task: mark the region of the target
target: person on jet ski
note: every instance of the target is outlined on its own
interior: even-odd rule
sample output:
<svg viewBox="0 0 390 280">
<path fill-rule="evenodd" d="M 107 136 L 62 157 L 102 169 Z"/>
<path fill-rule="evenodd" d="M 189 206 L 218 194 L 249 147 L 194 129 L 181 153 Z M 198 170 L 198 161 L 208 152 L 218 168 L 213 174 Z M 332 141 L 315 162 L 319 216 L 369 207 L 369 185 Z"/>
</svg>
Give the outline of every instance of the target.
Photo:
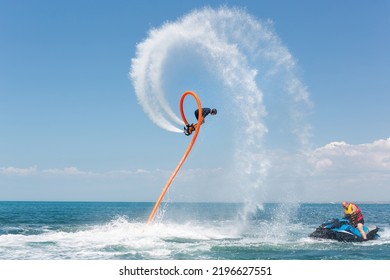
<svg viewBox="0 0 390 280">
<path fill-rule="evenodd" d="M 217 109 L 213 108 L 214 109 L 206 108 L 202 108 L 202 119 L 200 124 L 203 125 L 201 124 L 205 123 L 205 117 L 210 114 L 211 115 L 216 115 L 217 113 Z M 197 124 L 187 124 L 185 128 L 184 126 L 184 134 L 188 136 L 192 134 L 193 131 L 194 133 Z M 198 109 L 196 110 L 195 110 L 194 114 L 197 120 L 199 116 L 199 109 Z"/>
<path fill-rule="evenodd" d="M 363 228 L 364 224 L 364 217 L 360 209 L 356 204 L 349 202 L 343 201 L 342 204 L 344 211 L 345 217 L 350 221 L 352 225 L 358 229 L 361 234 L 361 235 L 364 240 L 368 240 L 367 239 L 366 233 L 365 233 Z"/>
</svg>

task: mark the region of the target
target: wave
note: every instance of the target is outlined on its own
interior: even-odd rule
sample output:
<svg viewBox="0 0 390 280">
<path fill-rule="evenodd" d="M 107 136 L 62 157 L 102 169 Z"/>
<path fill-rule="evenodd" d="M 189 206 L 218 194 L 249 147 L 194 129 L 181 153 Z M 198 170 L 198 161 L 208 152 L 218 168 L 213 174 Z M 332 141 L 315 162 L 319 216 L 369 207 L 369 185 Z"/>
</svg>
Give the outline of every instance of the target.
<svg viewBox="0 0 390 280">
<path fill-rule="evenodd" d="M 103 225 L 86 226 L 82 227 L 75 231 L 71 231 L 67 228 L 26 235 L 18 233 L 1 235 L 0 240 L 2 246 L 0 249 L 0 258 L 5 259 L 60 259 L 64 258 L 79 259 L 89 259 L 114 258 L 117 256 L 123 257 L 124 253 L 129 258 L 133 257 L 139 259 L 169 258 L 173 252 L 181 251 L 185 251 L 188 244 L 194 244 L 193 246 L 204 241 L 216 240 L 236 237 L 226 228 L 219 228 L 193 224 L 159 223 L 148 225 L 144 223 L 132 221 L 125 217 L 119 217 Z"/>
<path fill-rule="evenodd" d="M 343 250 L 363 250 L 367 247 L 372 248 L 371 254 L 375 254 L 376 249 L 385 247 L 384 252 L 390 249 L 390 228 L 386 227 L 380 232 L 381 237 L 379 240 L 356 244 L 348 244 L 327 240 L 317 240 L 307 237 L 312 228 L 304 224 L 294 224 L 286 225 L 276 222 L 268 221 L 254 222 L 244 228 L 237 230 L 237 224 L 234 220 L 200 222 L 193 221 L 182 224 L 173 222 L 148 224 L 130 220 L 125 216 L 120 216 L 104 224 L 89 226 L 81 226 L 77 229 L 64 228 L 55 230 L 45 230 L 38 234 L 29 235 L 21 234 L 6 234 L 0 236 L 0 259 L 128 259 L 211 259 L 215 258 L 224 259 L 249 259 L 270 258 L 277 259 L 296 258 L 300 259 L 321 258 L 322 254 L 330 258 L 327 252 L 337 253 L 337 258 L 345 258 Z M 308 250 L 311 255 L 307 255 Z"/>
</svg>

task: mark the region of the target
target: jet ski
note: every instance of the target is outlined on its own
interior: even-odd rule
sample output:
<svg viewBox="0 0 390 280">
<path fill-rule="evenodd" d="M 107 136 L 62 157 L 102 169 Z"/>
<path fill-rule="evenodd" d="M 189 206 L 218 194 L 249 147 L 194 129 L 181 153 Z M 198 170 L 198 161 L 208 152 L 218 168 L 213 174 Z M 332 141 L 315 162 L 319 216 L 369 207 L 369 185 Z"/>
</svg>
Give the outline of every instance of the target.
<svg viewBox="0 0 390 280">
<path fill-rule="evenodd" d="M 343 242 L 359 242 L 366 241 L 362 237 L 358 229 L 351 224 L 348 219 L 342 218 L 334 219 L 321 224 L 314 232 L 309 235 L 309 237 L 325 239 L 331 239 Z M 364 225 L 364 230 L 367 236 L 367 240 L 373 240 L 379 238 L 378 232 L 379 228 L 375 226 L 373 227 L 368 227 Z"/>
</svg>

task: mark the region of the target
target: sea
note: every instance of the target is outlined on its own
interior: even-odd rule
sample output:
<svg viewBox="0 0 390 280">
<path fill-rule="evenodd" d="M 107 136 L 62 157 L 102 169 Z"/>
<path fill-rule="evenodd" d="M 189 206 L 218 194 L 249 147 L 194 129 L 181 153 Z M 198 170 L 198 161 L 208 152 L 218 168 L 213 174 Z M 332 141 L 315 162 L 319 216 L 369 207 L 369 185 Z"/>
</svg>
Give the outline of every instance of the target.
<svg viewBox="0 0 390 280">
<path fill-rule="evenodd" d="M 249 212 L 246 205 L 238 203 L 162 203 L 153 222 L 147 224 L 147 219 L 155 203 L 125 202 L 22 202 L 1 201 L 0 206 L 0 260 L 7 260 L 390 260 L 390 204 L 358 204 L 365 216 L 366 225 L 377 225 L 379 229 L 379 239 L 360 243 L 346 243 L 330 240 L 319 240 L 308 237 L 321 223 L 342 216 L 342 209 L 340 203 L 301 203 L 266 203 Z"/>
</svg>

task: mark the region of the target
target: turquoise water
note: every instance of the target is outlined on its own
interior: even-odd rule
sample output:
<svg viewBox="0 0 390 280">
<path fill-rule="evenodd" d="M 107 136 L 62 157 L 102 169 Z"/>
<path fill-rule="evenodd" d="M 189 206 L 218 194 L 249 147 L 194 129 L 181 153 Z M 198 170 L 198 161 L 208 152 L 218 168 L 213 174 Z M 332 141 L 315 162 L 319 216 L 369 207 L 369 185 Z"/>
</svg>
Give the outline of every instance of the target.
<svg viewBox="0 0 390 280">
<path fill-rule="evenodd" d="M 366 224 L 380 227 L 380 239 L 361 243 L 343 243 L 327 240 L 315 240 L 307 236 L 324 221 L 341 215 L 342 210 L 340 204 L 265 204 L 253 214 L 243 216 L 244 205 L 239 204 L 207 203 L 181 203 L 163 204 L 153 224 L 146 225 L 146 221 L 154 203 L 72 202 L 0 202 L 0 259 L 17 259 L 21 260 L 36 259 L 42 260 L 55 259 L 112 259 L 167 260 L 171 259 L 184 260 L 210 259 L 243 260 L 253 259 L 280 260 L 345 259 L 349 260 L 364 259 L 390 260 L 390 204 L 359 204 L 365 216 Z"/>
</svg>

